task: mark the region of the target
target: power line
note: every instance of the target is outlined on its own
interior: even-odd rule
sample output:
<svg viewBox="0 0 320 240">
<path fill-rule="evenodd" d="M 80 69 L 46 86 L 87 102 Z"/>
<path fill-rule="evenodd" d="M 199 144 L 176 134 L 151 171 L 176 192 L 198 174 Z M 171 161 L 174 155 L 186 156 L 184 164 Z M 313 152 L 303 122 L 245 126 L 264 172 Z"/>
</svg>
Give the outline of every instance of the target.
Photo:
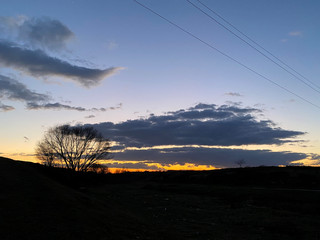
<svg viewBox="0 0 320 240">
<path fill-rule="evenodd" d="M 307 81 L 315 86 L 315 87 L 320 88 L 320 86 L 316 84 L 310 80 L 306 77 L 301 74 L 287 64 L 276 56 L 262 46 L 247 35 L 236 27 L 231 23 L 224 18 L 216 12 L 203 3 L 199 0 L 197 0 L 198 2 L 225 22 L 229 25 L 252 42 L 258 46 L 266 52 L 276 59 L 291 70 Z"/>
<path fill-rule="evenodd" d="M 315 104 L 301 96 L 297 94 L 283 86 L 268 78 L 253 69 L 249 67 L 232 57 L 223 52 L 215 47 L 209 43 L 201 39 L 192 33 L 185 29 L 163 16 L 153 10 L 145 5 L 136 0 L 132 0 L 136 3 L 147 10 L 161 18 L 175 27 L 179 29 L 185 33 L 199 41 L 210 48 L 218 52 L 222 55 L 252 72 L 264 79 L 284 90 L 287 92 L 308 103 L 319 109 L 320 109 L 320 105 Z"/>
<path fill-rule="evenodd" d="M 197 9 L 222 27 L 235 36 L 259 53 L 269 60 L 288 73 L 315 91 L 320 94 L 320 90 L 317 89 L 309 84 L 310 83 L 315 86 L 319 88 L 318 86 L 306 78 L 304 77 L 295 70 L 281 60 L 270 52 L 268 51 L 259 44 L 250 38 L 245 34 L 236 28 L 230 23 L 225 20 L 217 14 L 210 8 L 209 7 L 198 0 L 197 1 L 212 12 L 218 16 L 243 35 L 270 55 L 276 59 L 281 63 L 287 67 L 307 80 L 309 83 L 308 83 L 295 74 L 290 71 L 284 67 L 264 53 L 247 41 L 229 28 L 207 13 L 200 8 L 189 0 L 185 0 L 189 3 L 195 8 Z"/>
</svg>

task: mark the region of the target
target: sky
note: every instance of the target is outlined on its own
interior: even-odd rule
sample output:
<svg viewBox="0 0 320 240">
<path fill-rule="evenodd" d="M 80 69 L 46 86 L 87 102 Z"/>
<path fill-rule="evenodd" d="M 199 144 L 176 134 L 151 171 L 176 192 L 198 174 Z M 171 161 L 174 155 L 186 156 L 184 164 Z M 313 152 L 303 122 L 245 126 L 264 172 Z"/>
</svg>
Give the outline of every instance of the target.
<svg viewBox="0 0 320 240">
<path fill-rule="evenodd" d="M 320 114 L 320 70 L 319 66 L 320 60 L 320 2 L 313 0 L 260 0 L 214 0 L 161 0 L 111 0 L 43 1 L 1 0 L 0 17 L 0 155 L 18 160 L 37 161 L 34 151 L 35 147 L 49 128 L 62 124 L 93 126 L 113 142 L 112 159 L 104 161 L 110 168 L 119 168 L 147 170 L 194 169 L 209 169 L 235 167 L 241 158 L 245 161 L 245 166 L 318 165 L 320 161 L 320 129 L 318 121 Z"/>
</svg>

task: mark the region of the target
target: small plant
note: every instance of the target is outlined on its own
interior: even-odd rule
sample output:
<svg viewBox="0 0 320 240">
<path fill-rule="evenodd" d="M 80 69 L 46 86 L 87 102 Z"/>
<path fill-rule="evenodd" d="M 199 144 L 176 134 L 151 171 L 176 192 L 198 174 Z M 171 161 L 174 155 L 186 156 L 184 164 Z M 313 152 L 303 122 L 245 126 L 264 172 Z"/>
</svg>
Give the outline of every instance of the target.
<svg viewBox="0 0 320 240">
<path fill-rule="evenodd" d="M 240 168 L 244 167 L 242 166 L 247 162 L 243 159 L 240 159 L 234 162 L 240 167 L 238 168 Z"/>
<path fill-rule="evenodd" d="M 91 168 L 88 170 L 94 172 L 98 174 L 106 174 L 110 172 L 108 167 L 106 165 L 100 164 L 93 164 Z"/>
<path fill-rule="evenodd" d="M 120 169 L 116 169 L 114 173 L 116 174 L 120 174 L 128 172 L 126 168 L 122 168 Z"/>
</svg>

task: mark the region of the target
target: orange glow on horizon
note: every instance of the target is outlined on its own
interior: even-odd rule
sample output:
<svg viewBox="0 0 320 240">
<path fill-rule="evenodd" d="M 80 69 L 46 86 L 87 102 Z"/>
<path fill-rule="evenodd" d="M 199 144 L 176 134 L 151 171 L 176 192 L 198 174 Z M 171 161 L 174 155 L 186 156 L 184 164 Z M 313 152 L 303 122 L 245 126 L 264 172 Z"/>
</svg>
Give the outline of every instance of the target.
<svg viewBox="0 0 320 240">
<path fill-rule="evenodd" d="M 213 170 L 220 169 L 210 165 L 198 165 L 191 163 L 186 163 L 182 165 L 180 164 L 173 164 L 167 165 L 155 164 L 156 166 L 159 165 L 159 168 L 164 168 L 166 170 L 193 170 L 197 171 L 208 170 Z"/>
<path fill-rule="evenodd" d="M 148 171 L 153 172 L 153 171 L 184 170 L 193 170 L 198 171 L 207 170 L 211 170 L 220 169 L 212 165 L 201 165 L 193 163 L 177 164 L 179 163 L 158 163 L 152 160 L 153 159 L 140 161 L 138 160 L 131 161 L 129 160 L 118 160 L 110 159 L 108 160 L 101 160 L 100 164 L 101 163 L 106 165 L 112 173 L 125 171 L 130 172 L 141 172 Z M 39 163 L 39 161 L 33 152 L 27 152 L 21 153 L 2 153 L 1 156 L 20 161 L 26 161 L 35 163 Z M 293 165 L 312 166 L 320 166 L 318 159 L 313 159 L 311 155 L 306 158 L 301 160 L 291 162 Z M 155 146 L 150 148 L 128 148 L 130 152 L 130 150 L 141 150 L 156 149 L 160 149 L 160 146 Z M 199 148 L 197 147 L 214 148 L 217 146 L 180 146 L 178 148 L 190 147 Z M 177 147 L 179 146 L 173 146 L 168 145 L 166 146 L 161 146 L 163 150 Z"/>
<path fill-rule="evenodd" d="M 109 170 L 112 173 L 131 172 L 149 172 L 166 171 L 170 171 L 168 170 L 175 171 L 187 171 L 185 170 L 194 171 L 198 171 L 215 170 L 220 169 L 213 166 L 201 165 L 196 165 L 191 163 L 187 163 L 183 165 L 177 164 L 173 164 L 162 166 L 164 165 L 158 164 L 152 164 L 153 167 L 159 165 L 159 169 L 155 169 L 151 168 L 150 169 L 146 168 L 144 169 L 140 168 L 114 168 L 110 167 Z"/>
<path fill-rule="evenodd" d="M 129 161 L 109 160 L 102 160 L 101 163 L 106 165 L 111 173 L 130 172 L 143 172 L 147 171 L 152 172 L 156 171 L 181 170 L 193 170 L 197 171 L 208 170 L 220 169 L 211 165 L 199 165 L 191 163 L 179 164 L 165 164 L 163 165 L 159 163 L 151 163 L 148 161 Z M 2 157 L 4 157 L 19 161 L 24 161 L 36 163 L 40 163 L 38 159 L 34 156 L 29 155 L 9 154 L 3 154 Z M 135 168 L 134 165 L 137 164 L 145 164 L 145 168 Z M 117 167 L 112 167 L 113 164 L 118 165 Z"/>
</svg>

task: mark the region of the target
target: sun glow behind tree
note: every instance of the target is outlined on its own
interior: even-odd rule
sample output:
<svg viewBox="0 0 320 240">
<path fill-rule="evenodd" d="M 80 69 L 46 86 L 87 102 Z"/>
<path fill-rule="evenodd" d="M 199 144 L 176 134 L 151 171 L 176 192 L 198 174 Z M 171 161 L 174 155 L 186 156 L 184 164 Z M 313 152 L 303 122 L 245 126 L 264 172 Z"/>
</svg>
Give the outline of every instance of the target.
<svg viewBox="0 0 320 240">
<path fill-rule="evenodd" d="M 58 166 L 67 168 L 76 171 L 86 171 L 98 164 L 100 159 L 107 159 L 109 154 L 110 145 L 109 140 L 105 139 L 98 131 L 90 127 L 77 126 L 73 127 L 69 125 L 62 125 L 49 129 L 46 133 L 42 141 L 39 142 L 36 150 L 38 158 L 46 165 L 51 167 Z"/>
</svg>

